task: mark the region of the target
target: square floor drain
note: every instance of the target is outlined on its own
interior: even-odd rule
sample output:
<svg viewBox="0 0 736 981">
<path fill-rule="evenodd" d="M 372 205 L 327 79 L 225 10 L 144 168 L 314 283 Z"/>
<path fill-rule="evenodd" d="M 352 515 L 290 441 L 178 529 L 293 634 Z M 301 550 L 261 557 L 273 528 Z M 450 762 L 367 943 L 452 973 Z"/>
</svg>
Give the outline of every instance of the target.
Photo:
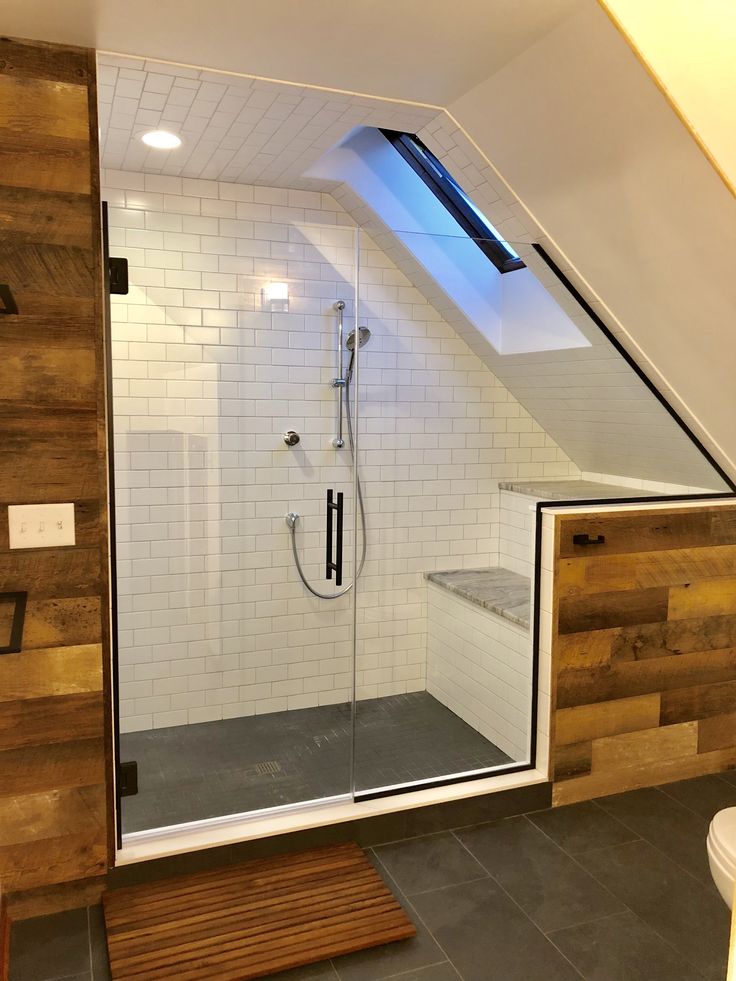
<svg viewBox="0 0 736 981">
<path fill-rule="evenodd" d="M 281 765 L 276 761 L 269 761 L 256 764 L 254 768 L 257 774 L 262 775 L 276 774 L 282 772 Z"/>
</svg>

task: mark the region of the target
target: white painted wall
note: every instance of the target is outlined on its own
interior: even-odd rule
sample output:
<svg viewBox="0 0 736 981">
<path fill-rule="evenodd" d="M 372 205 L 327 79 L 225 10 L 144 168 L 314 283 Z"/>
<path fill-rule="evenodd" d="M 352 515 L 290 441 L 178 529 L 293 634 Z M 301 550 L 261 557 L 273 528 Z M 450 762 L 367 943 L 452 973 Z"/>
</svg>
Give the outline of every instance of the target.
<svg viewBox="0 0 736 981">
<path fill-rule="evenodd" d="M 352 295 L 354 230 L 330 194 L 107 171 L 105 178 L 113 253 L 130 258 L 131 294 L 113 298 L 114 377 L 122 726 L 129 730 L 199 722 L 349 699 L 352 670 L 349 598 L 329 605 L 308 595 L 296 575 L 284 515 L 293 508 L 305 516 L 300 539 L 306 572 L 323 587 L 325 487 L 350 490 L 349 454 L 330 447 L 334 429 L 334 300 Z M 358 694 L 362 698 L 425 689 L 426 594 L 424 570 L 495 565 L 498 560 L 498 480 L 518 477 L 575 475 L 578 471 L 381 250 L 366 236 L 361 247 L 364 320 L 373 336 L 361 355 L 361 466 L 368 513 L 369 553 L 359 590 Z M 291 297 L 288 314 L 261 310 L 261 287 L 275 279 L 289 281 Z M 291 427 L 303 435 L 298 448 L 286 449 L 280 434 Z"/>
<path fill-rule="evenodd" d="M 736 129 L 733 122 L 733 109 L 736 102 L 736 17 L 732 0 L 667 0 L 666 6 L 633 0 L 605 0 L 604 4 L 637 49 L 692 129 L 702 141 L 730 182 L 736 188 Z"/>
<path fill-rule="evenodd" d="M 736 202 L 603 10 L 591 3 L 448 108 L 496 167 L 628 335 L 627 344 L 648 367 L 655 380 L 660 375 L 736 472 L 736 437 L 733 422 L 736 406 L 732 367 L 736 361 L 736 338 L 732 329 L 736 297 Z"/>
</svg>

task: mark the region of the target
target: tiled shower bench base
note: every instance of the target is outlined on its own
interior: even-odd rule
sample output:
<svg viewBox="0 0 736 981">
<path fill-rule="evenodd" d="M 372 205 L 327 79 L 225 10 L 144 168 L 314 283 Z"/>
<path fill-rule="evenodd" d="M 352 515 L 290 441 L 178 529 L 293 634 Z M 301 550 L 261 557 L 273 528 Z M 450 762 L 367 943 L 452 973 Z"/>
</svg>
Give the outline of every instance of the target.
<svg viewBox="0 0 736 981">
<path fill-rule="evenodd" d="M 508 755 L 515 761 L 526 760 L 528 752 L 532 656 L 530 634 L 531 580 L 504 568 L 475 569 L 426 573 L 428 593 L 427 691 Z"/>
</svg>

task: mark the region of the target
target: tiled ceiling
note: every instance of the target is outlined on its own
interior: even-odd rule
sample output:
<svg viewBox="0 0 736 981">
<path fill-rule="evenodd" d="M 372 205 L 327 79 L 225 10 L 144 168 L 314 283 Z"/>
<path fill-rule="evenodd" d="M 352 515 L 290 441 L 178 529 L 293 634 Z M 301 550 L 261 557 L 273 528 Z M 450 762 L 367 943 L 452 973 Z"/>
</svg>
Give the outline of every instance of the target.
<svg viewBox="0 0 736 981">
<path fill-rule="evenodd" d="M 98 73 L 102 166 L 113 169 L 250 184 L 299 188 L 326 187 L 323 183 L 302 176 L 317 159 L 356 126 L 381 126 L 416 132 L 438 115 L 438 109 L 278 82 L 109 55 L 100 55 Z M 152 150 L 140 141 L 141 133 L 156 129 L 170 130 L 182 138 L 182 146 L 172 151 Z"/>
</svg>

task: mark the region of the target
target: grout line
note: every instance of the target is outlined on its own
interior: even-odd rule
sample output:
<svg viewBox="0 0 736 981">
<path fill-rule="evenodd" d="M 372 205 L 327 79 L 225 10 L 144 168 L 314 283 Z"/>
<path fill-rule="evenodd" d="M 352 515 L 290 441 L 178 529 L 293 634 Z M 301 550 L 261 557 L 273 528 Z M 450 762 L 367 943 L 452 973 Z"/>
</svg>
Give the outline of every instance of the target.
<svg viewBox="0 0 736 981">
<path fill-rule="evenodd" d="M 641 834 L 620 818 L 615 818 L 625 827 L 633 833 L 638 835 L 638 840 L 642 841 L 654 848 L 657 852 L 671 862 L 679 869 L 688 875 L 703 887 L 710 885 L 709 881 L 698 878 L 691 870 L 687 868 L 671 855 L 664 851 L 656 842 Z M 653 787 L 651 788 L 638 788 L 641 789 L 648 789 L 659 792 L 667 799 L 686 812 L 696 814 L 667 794 L 661 791 L 659 787 Z M 604 812 L 608 813 L 603 806 L 601 808 Z M 698 815 L 702 820 L 702 815 Z M 614 846 L 604 846 L 607 847 L 616 847 Z"/>
<path fill-rule="evenodd" d="M 94 974 L 94 964 L 92 944 L 90 912 L 90 908 L 88 905 L 86 908 L 87 936 L 88 957 L 89 963 L 89 972 L 91 981 L 95 981 Z"/>
<path fill-rule="evenodd" d="M 607 891 L 629 912 L 657 935 L 662 942 L 680 959 L 685 961 L 704 978 L 699 968 L 692 964 L 682 951 L 674 947 L 667 938 L 665 938 L 655 926 L 638 913 L 618 896 L 596 876 L 594 872 L 582 865 L 575 856 L 565 852 L 574 862 L 603 888 Z M 616 849 L 640 842 L 655 847 L 646 839 L 640 837 L 634 841 L 613 845 L 604 846 L 598 849 L 593 849 L 585 854 L 591 854 L 592 852 Z M 691 875 L 664 853 L 660 852 L 664 857 L 670 861 L 681 871 Z M 701 882 L 692 876 L 693 880 L 702 886 Z"/>
<path fill-rule="evenodd" d="M 451 965 L 462 981 L 465 981 L 460 971 L 451 958 L 438 939 L 431 930 L 409 898 L 404 893 L 397 881 L 380 859 L 373 848 L 371 850 L 378 862 L 380 868 L 399 894 L 410 908 L 413 914 L 435 943 L 446 959 Z"/>
<path fill-rule="evenodd" d="M 456 838 L 465 850 L 487 871 L 490 878 L 537 931 L 548 943 L 555 948 L 563 959 L 571 966 L 575 973 L 585 980 L 583 974 L 576 966 L 541 929 L 502 884 L 472 852 L 464 842 L 463 842 L 455 835 Z"/>
<path fill-rule="evenodd" d="M 442 960 L 425 965 L 421 968 L 411 968 L 406 971 L 403 971 L 379 980 L 382 981 L 394 981 L 397 979 L 406 978 L 407 976 L 416 975 L 417 971 L 422 972 L 432 967 L 439 966 L 445 964 L 449 964 L 458 976 L 460 977 L 458 970 L 450 960 Z"/>
</svg>

